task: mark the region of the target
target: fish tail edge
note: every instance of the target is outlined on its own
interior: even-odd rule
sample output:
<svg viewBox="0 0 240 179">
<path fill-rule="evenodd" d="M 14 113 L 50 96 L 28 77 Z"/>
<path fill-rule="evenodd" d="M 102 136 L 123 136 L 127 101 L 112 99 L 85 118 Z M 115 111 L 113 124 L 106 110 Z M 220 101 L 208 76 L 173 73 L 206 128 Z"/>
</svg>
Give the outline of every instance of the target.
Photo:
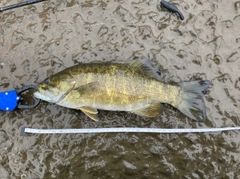
<svg viewBox="0 0 240 179">
<path fill-rule="evenodd" d="M 205 95 L 204 94 L 209 87 L 211 83 L 210 81 L 206 80 L 198 80 L 196 81 L 184 82 L 180 82 L 179 84 L 182 88 L 182 90 L 180 96 L 179 101 L 176 107 L 184 114 L 192 119 L 193 119 L 199 122 L 204 122 L 206 118 L 206 109 L 203 97 Z"/>
</svg>

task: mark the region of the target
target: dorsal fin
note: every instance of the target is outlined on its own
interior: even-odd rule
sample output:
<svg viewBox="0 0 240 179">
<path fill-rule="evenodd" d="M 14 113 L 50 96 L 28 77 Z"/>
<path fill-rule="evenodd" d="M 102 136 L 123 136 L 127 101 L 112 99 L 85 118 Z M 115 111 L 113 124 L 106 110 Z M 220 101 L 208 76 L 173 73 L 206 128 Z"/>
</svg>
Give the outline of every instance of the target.
<svg viewBox="0 0 240 179">
<path fill-rule="evenodd" d="M 140 60 L 134 60 L 131 64 L 130 62 L 130 67 L 134 69 L 138 72 L 142 73 L 142 74 L 146 75 L 146 77 L 152 78 L 157 80 L 161 80 L 161 72 L 160 70 L 153 67 L 152 64 L 151 60 L 149 59 L 145 60 L 138 61 Z"/>
</svg>

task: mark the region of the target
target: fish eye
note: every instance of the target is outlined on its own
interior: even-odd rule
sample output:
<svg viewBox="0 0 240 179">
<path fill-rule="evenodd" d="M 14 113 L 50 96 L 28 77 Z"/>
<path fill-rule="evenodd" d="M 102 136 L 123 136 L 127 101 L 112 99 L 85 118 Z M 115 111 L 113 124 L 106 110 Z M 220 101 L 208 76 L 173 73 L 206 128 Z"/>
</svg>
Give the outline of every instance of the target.
<svg viewBox="0 0 240 179">
<path fill-rule="evenodd" d="M 50 83 L 50 79 L 48 78 L 44 80 L 45 85 L 46 84 L 49 84 Z"/>
</svg>

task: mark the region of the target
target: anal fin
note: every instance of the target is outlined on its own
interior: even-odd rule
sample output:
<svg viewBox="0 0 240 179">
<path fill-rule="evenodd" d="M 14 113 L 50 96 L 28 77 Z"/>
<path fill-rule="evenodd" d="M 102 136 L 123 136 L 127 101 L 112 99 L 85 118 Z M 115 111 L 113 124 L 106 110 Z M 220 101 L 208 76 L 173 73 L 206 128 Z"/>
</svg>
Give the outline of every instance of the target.
<svg viewBox="0 0 240 179">
<path fill-rule="evenodd" d="M 134 110 L 128 111 L 130 112 L 138 115 L 144 117 L 155 117 L 161 113 L 162 109 L 162 105 L 159 103 L 154 103 L 152 104 L 151 104 L 147 107 Z"/>
<path fill-rule="evenodd" d="M 98 121 L 99 120 L 98 116 L 98 112 L 97 109 L 91 107 L 87 107 L 83 106 L 83 107 L 78 108 L 83 112 L 89 117 L 95 121 Z"/>
</svg>

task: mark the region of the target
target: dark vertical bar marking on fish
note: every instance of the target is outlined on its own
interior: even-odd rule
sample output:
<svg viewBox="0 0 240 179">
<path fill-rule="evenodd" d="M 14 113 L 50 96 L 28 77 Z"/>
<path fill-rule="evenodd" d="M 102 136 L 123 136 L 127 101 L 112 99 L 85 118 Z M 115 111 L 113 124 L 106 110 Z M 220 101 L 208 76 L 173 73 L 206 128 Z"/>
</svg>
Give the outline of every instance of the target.
<svg viewBox="0 0 240 179">
<path fill-rule="evenodd" d="M 162 2 L 160 2 L 163 7 L 170 11 L 174 13 L 177 13 L 182 21 L 183 19 L 184 21 L 184 16 L 183 15 L 177 7 L 169 2 L 167 2 L 163 0 L 160 1 Z"/>
<path fill-rule="evenodd" d="M 3 7 L 0 8 L 0 12 L 1 12 L 12 9 L 28 5 L 41 2 L 43 1 L 47 1 L 45 0 L 27 0 L 29 1 L 22 2 L 7 6 Z"/>
</svg>

